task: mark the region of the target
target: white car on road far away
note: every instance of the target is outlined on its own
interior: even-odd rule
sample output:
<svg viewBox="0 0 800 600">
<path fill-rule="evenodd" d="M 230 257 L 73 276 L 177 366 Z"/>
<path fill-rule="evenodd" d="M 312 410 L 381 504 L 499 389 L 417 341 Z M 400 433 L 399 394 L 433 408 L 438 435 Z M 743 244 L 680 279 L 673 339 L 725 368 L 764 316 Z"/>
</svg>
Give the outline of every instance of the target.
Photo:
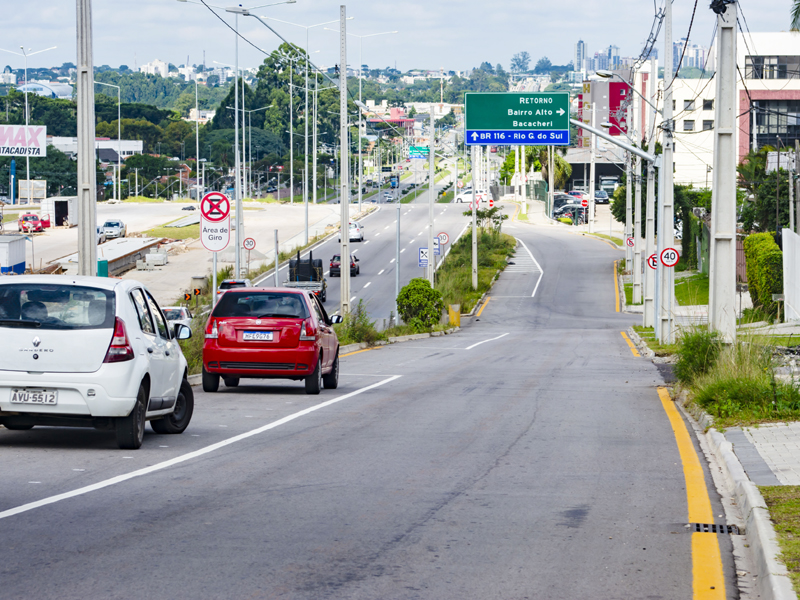
<svg viewBox="0 0 800 600">
<path fill-rule="evenodd" d="M 473 195 L 471 190 L 467 191 L 468 192 L 463 192 L 456 196 L 454 202 L 459 203 L 471 203 L 473 200 Z M 475 195 L 479 202 L 483 203 L 487 201 L 488 196 L 486 190 L 477 190 Z"/>
<path fill-rule="evenodd" d="M 164 307 L 163 310 L 165 316 L 169 324 L 174 328 L 174 324 L 181 324 L 191 328 L 193 318 L 191 313 L 187 307 Z"/>
<path fill-rule="evenodd" d="M 0 422 L 8 431 L 28 430 L 37 425 L 83 427 L 114 431 L 119 448 L 136 449 L 142 445 L 146 420 L 158 434 L 181 434 L 190 422 L 193 411 L 193 393 L 187 377 L 187 364 L 177 340 L 191 337 L 191 330 L 183 325 L 170 326 L 152 295 L 137 281 L 92 277 L 48 276 L 31 275 L 3 278 L 0 282 L 0 381 Z"/>
</svg>

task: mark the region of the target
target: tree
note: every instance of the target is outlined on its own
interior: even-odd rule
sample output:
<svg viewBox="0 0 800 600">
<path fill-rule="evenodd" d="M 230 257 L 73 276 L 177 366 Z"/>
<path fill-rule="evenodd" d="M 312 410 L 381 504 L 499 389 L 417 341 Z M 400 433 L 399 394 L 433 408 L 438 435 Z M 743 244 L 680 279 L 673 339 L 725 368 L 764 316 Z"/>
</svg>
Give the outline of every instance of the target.
<svg viewBox="0 0 800 600">
<path fill-rule="evenodd" d="M 406 323 L 414 328 L 421 329 L 431 328 L 438 323 L 444 307 L 441 291 L 432 288 L 428 280 L 423 278 L 413 278 L 406 286 L 402 288 L 397 298 L 397 305 L 399 314 Z"/>
<path fill-rule="evenodd" d="M 417 113 L 415 106 L 412 105 L 412 106 L 409 112 L 408 111 L 408 116 L 409 118 L 413 118 Z"/>
<path fill-rule="evenodd" d="M 523 73 L 528 71 L 530 64 L 530 56 L 527 51 L 523 51 L 514 55 L 511 60 L 511 71 L 517 73 Z"/>
<path fill-rule="evenodd" d="M 534 70 L 535 73 L 540 74 L 547 73 L 551 71 L 552 64 L 550 60 L 546 56 L 541 58 L 540 58 L 535 67 Z"/>
</svg>

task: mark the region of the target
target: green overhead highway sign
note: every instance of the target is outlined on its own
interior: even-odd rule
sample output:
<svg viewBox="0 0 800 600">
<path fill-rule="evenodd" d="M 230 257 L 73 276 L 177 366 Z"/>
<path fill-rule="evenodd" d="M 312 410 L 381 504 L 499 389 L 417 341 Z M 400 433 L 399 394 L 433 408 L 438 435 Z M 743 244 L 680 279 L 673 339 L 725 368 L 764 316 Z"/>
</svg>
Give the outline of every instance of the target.
<svg viewBox="0 0 800 600">
<path fill-rule="evenodd" d="M 529 93 L 501 92 L 499 93 L 467 93 L 465 101 L 466 124 L 465 139 L 466 143 L 472 145 L 569 145 L 569 92 Z"/>
</svg>

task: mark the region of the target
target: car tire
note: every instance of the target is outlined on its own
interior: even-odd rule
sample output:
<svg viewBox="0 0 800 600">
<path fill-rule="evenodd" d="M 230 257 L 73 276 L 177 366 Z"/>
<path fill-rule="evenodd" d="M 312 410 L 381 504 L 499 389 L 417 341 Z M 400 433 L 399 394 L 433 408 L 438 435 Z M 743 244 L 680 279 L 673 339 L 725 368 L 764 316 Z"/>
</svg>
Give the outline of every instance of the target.
<svg viewBox="0 0 800 600">
<path fill-rule="evenodd" d="M 202 387 L 204 392 L 208 392 L 210 393 L 217 392 L 219 387 L 220 376 L 216 374 L 208 373 L 203 366 L 202 375 Z"/>
<path fill-rule="evenodd" d="M 228 387 L 233 388 L 238 387 L 240 380 L 238 377 L 223 377 L 223 381 L 224 381 L 226 387 Z"/>
<path fill-rule="evenodd" d="M 338 388 L 339 364 L 339 360 L 338 349 L 331 370 L 328 374 L 322 376 L 322 379 L 325 389 L 330 389 L 332 390 Z"/>
<path fill-rule="evenodd" d="M 129 415 L 125 417 L 116 418 L 115 429 L 117 444 L 120 449 L 137 449 L 141 447 L 144 435 L 146 407 L 148 399 L 144 385 L 141 384 L 138 392 L 136 401 Z"/>
<path fill-rule="evenodd" d="M 176 400 L 174 412 L 158 420 L 151 421 L 151 426 L 156 433 L 163 434 L 181 434 L 188 426 L 192 418 L 194 405 L 193 392 L 191 386 L 187 380 L 183 378 L 178 396 Z"/>
<path fill-rule="evenodd" d="M 13 431 L 21 431 L 33 429 L 34 425 L 27 425 L 13 424 L 7 423 L 3 425 L 7 429 Z"/>
<path fill-rule="evenodd" d="M 305 393 L 312 395 L 318 395 L 322 388 L 321 361 L 321 357 L 317 362 L 316 368 L 312 374 L 306 377 L 304 381 L 305 385 Z"/>
</svg>

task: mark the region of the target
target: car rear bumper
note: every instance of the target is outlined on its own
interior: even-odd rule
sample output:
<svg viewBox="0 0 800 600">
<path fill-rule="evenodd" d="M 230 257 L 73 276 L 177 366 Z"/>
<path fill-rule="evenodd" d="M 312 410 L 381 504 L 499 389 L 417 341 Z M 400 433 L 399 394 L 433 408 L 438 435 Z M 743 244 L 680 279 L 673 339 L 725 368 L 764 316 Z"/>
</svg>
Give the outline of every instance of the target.
<svg viewBox="0 0 800 600">
<path fill-rule="evenodd" d="M 245 378 L 284 378 L 293 379 L 306 377 L 312 373 L 319 359 L 318 348 L 314 346 L 291 349 L 252 349 L 242 348 L 228 349 L 220 348 L 215 344 L 205 346 L 203 352 L 203 366 L 208 373 Z"/>
</svg>

